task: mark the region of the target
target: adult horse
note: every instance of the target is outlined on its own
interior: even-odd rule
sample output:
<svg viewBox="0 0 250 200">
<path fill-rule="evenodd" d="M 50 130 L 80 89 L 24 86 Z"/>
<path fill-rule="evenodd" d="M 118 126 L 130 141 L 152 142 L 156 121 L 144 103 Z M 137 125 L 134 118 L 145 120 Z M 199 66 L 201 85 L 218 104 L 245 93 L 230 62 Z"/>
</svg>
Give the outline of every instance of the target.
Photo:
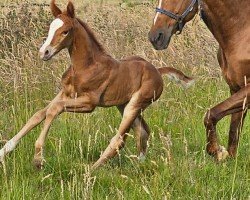
<svg viewBox="0 0 250 200">
<path fill-rule="evenodd" d="M 200 6 L 201 16 L 207 26 L 212 33 L 219 44 L 218 59 L 222 72 L 223 76 L 229 87 L 231 94 L 229 98 L 208 110 L 205 117 L 204 122 L 206 128 L 207 142 L 206 152 L 219 160 L 225 158 L 229 155 L 234 158 L 237 153 L 237 149 L 240 133 L 246 113 L 246 109 L 249 107 L 250 87 L 250 22 L 249 18 L 250 12 L 250 5 L 249 0 L 164 0 L 160 0 L 159 5 L 156 11 L 154 22 L 149 34 L 149 38 L 155 49 L 161 50 L 167 48 L 172 35 L 181 31 L 186 22 L 192 19 L 198 10 L 198 6 Z M 229 133 L 228 147 L 227 150 L 222 146 L 219 145 L 216 132 L 216 123 L 226 115 L 231 115 L 231 121 Z"/>
<path fill-rule="evenodd" d="M 149 129 L 147 124 L 141 114 L 151 103 L 159 98 L 163 89 L 163 81 L 161 75 L 165 74 L 179 80 L 184 86 L 188 86 L 194 81 L 186 76 L 180 71 L 170 67 L 156 68 L 153 65 L 142 58 L 135 56 L 120 60 L 116 60 L 108 55 L 91 30 L 88 25 L 75 16 L 75 12 L 73 4 L 69 2 L 66 10 L 62 12 L 56 5 L 55 0 L 51 0 L 51 11 L 55 18 L 51 23 L 47 39 L 40 50 L 41 58 L 46 61 L 50 59 L 63 49 L 67 48 L 70 55 L 71 65 L 62 77 L 62 88 L 58 95 L 54 98 L 48 106 L 34 114 L 27 123 L 12 139 L 8 141 L 0 151 L 0 161 L 3 160 L 4 156 L 15 148 L 21 139 L 32 129 L 44 120 L 44 125 L 41 133 L 35 144 L 35 151 L 34 162 L 38 169 L 42 167 L 44 158 L 43 155 L 45 140 L 52 122 L 57 116 L 63 112 L 68 112 L 87 113 L 91 112 L 97 107 L 104 107 L 117 106 L 122 115 L 122 120 L 118 129 L 118 133 L 112 139 L 110 143 L 97 162 L 93 165 L 93 169 L 103 164 L 109 159 L 115 156 L 118 150 L 125 144 L 126 134 L 131 127 L 136 131 L 138 153 L 140 158 L 144 158 L 147 147 L 147 141 L 149 137 Z"/>
</svg>

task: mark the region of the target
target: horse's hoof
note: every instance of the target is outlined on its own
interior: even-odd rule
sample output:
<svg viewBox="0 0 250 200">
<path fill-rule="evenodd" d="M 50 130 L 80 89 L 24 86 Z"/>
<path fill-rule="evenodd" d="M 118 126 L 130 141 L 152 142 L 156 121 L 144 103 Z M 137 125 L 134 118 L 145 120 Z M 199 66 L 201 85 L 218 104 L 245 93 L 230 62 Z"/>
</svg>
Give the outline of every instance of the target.
<svg viewBox="0 0 250 200">
<path fill-rule="evenodd" d="M 4 157 L 0 157 L 0 164 L 3 163 L 4 163 Z"/>
<path fill-rule="evenodd" d="M 218 162 L 225 160 L 229 155 L 229 154 L 225 147 L 223 146 L 219 146 L 219 150 L 217 152 L 217 159 L 216 157 L 217 161 L 220 161 Z"/>
<path fill-rule="evenodd" d="M 42 158 L 34 158 L 33 160 L 33 164 L 36 169 L 38 170 L 42 170 L 44 165 L 43 166 L 44 159 Z"/>
<path fill-rule="evenodd" d="M 90 171 L 94 171 L 98 168 L 104 164 L 104 161 L 100 159 L 98 160 L 90 167 Z"/>
<path fill-rule="evenodd" d="M 0 150 L 0 163 L 3 163 L 4 161 L 4 151 L 2 150 Z"/>
<path fill-rule="evenodd" d="M 146 158 L 145 154 L 141 153 L 140 154 L 138 157 L 139 162 L 143 162 L 147 159 Z"/>
</svg>

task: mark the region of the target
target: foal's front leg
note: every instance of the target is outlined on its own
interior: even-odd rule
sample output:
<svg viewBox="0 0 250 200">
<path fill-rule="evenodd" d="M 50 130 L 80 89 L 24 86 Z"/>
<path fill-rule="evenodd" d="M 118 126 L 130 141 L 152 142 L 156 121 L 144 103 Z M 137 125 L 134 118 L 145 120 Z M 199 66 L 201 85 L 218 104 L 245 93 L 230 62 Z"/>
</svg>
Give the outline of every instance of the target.
<svg viewBox="0 0 250 200">
<path fill-rule="evenodd" d="M 58 104 L 56 101 L 55 103 L 51 104 L 47 110 L 46 112 L 46 116 L 43 128 L 40 135 L 39 136 L 35 143 L 35 153 L 34 157 L 33 162 L 36 167 L 40 169 L 43 165 L 43 148 L 46 137 L 52 122 L 55 118 L 55 117 L 61 113 L 62 113 L 63 109 L 64 108 L 62 104 Z"/>
<path fill-rule="evenodd" d="M 69 99 L 71 98 L 65 99 L 65 96 L 64 99 L 59 99 L 51 104 L 47 110 L 46 115 L 46 117 L 43 129 L 42 129 L 41 133 L 35 143 L 35 153 L 33 162 L 35 166 L 39 169 L 41 169 L 43 165 L 43 159 L 44 161 L 43 153 L 43 149 L 48 132 L 52 122 L 58 115 L 65 111 L 68 112 L 90 112 L 95 108 L 89 103 L 89 99 L 84 97 L 80 97 L 75 99 Z"/>
<path fill-rule="evenodd" d="M 28 121 L 25 125 L 12 139 L 8 141 L 0 151 L 0 162 L 3 161 L 5 155 L 13 150 L 15 150 L 14 149 L 21 139 L 23 137 L 30 131 L 44 120 L 46 115 L 47 110 L 51 104 L 59 98 L 60 98 L 62 93 L 60 92 L 52 101 L 49 105 L 44 108 L 45 109 L 40 110 L 33 115 Z"/>
<path fill-rule="evenodd" d="M 4 158 L 5 155 L 12 151 L 13 151 L 16 146 L 20 141 L 22 137 L 23 137 L 31 130 L 43 121 L 45 117 L 48 106 L 41 110 L 40 110 L 33 115 L 28 121 L 22 129 L 10 140 L 6 143 L 0 151 L 0 162 L 2 162 Z"/>
</svg>

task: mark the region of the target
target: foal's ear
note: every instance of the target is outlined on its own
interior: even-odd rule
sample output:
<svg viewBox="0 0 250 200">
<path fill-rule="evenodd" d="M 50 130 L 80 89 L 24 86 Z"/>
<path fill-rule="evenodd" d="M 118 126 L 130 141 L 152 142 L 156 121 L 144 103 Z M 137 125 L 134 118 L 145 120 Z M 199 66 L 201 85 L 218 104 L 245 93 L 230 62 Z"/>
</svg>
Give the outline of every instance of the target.
<svg viewBox="0 0 250 200">
<path fill-rule="evenodd" d="M 67 14 L 69 17 L 74 18 L 75 16 L 75 9 L 73 3 L 70 1 L 69 0 L 67 7 Z"/>
<path fill-rule="evenodd" d="M 62 13 L 62 11 L 56 6 L 55 1 L 56 0 L 52 0 L 50 4 L 51 11 L 54 17 L 56 17 Z"/>
</svg>

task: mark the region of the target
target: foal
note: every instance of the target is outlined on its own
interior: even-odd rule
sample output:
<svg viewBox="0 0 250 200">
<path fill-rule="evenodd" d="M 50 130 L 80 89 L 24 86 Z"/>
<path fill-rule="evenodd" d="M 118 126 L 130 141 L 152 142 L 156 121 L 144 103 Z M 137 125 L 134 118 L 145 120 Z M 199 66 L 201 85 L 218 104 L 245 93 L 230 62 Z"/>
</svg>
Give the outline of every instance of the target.
<svg viewBox="0 0 250 200">
<path fill-rule="evenodd" d="M 40 169 L 43 164 L 43 150 L 46 137 L 51 124 L 55 117 L 64 112 L 90 113 L 98 106 L 103 107 L 117 106 L 122 115 L 122 120 L 119 127 L 118 132 L 112 139 L 110 143 L 97 162 L 93 165 L 93 169 L 99 166 L 109 159 L 115 156 L 118 150 L 124 145 L 126 134 L 131 127 L 135 130 L 137 137 L 137 145 L 139 153 L 139 157 L 143 158 L 146 152 L 149 129 L 141 114 L 151 103 L 159 98 L 163 89 L 163 82 L 161 74 L 168 74 L 169 76 L 179 80 L 185 86 L 189 86 L 194 80 L 186 76 L 181 72 L 173 68 L 168 67 L 157 69 L 150 63 L 139 57 L 131 57 L 118 61 L 109 56 L 103 48 L 87 25 L 76 17 L 73 4 L 69 1 L 66 11 L 62 12 L 55 4 L 54 0 L 51 1 L 51 10 L 56 19 L 51 23 L 47 39 L 40 50 L 40 55 L 43 60 L 49 60 L 62 49 L 67 48 L 71 59 L 71 65 L 67 70 L 62 77 L 62 89 L 56 97 L 51 102 L 48 106 L 34 114 L 20 132 L 9 141 L 5 145 L 0 151 L 0 159 L 2 160 L 7 153 L 13 150 L 23 136 L 45 119 L 45 122 L 42 131 L 35 144 L 34 164 Z"/>
</svg>

